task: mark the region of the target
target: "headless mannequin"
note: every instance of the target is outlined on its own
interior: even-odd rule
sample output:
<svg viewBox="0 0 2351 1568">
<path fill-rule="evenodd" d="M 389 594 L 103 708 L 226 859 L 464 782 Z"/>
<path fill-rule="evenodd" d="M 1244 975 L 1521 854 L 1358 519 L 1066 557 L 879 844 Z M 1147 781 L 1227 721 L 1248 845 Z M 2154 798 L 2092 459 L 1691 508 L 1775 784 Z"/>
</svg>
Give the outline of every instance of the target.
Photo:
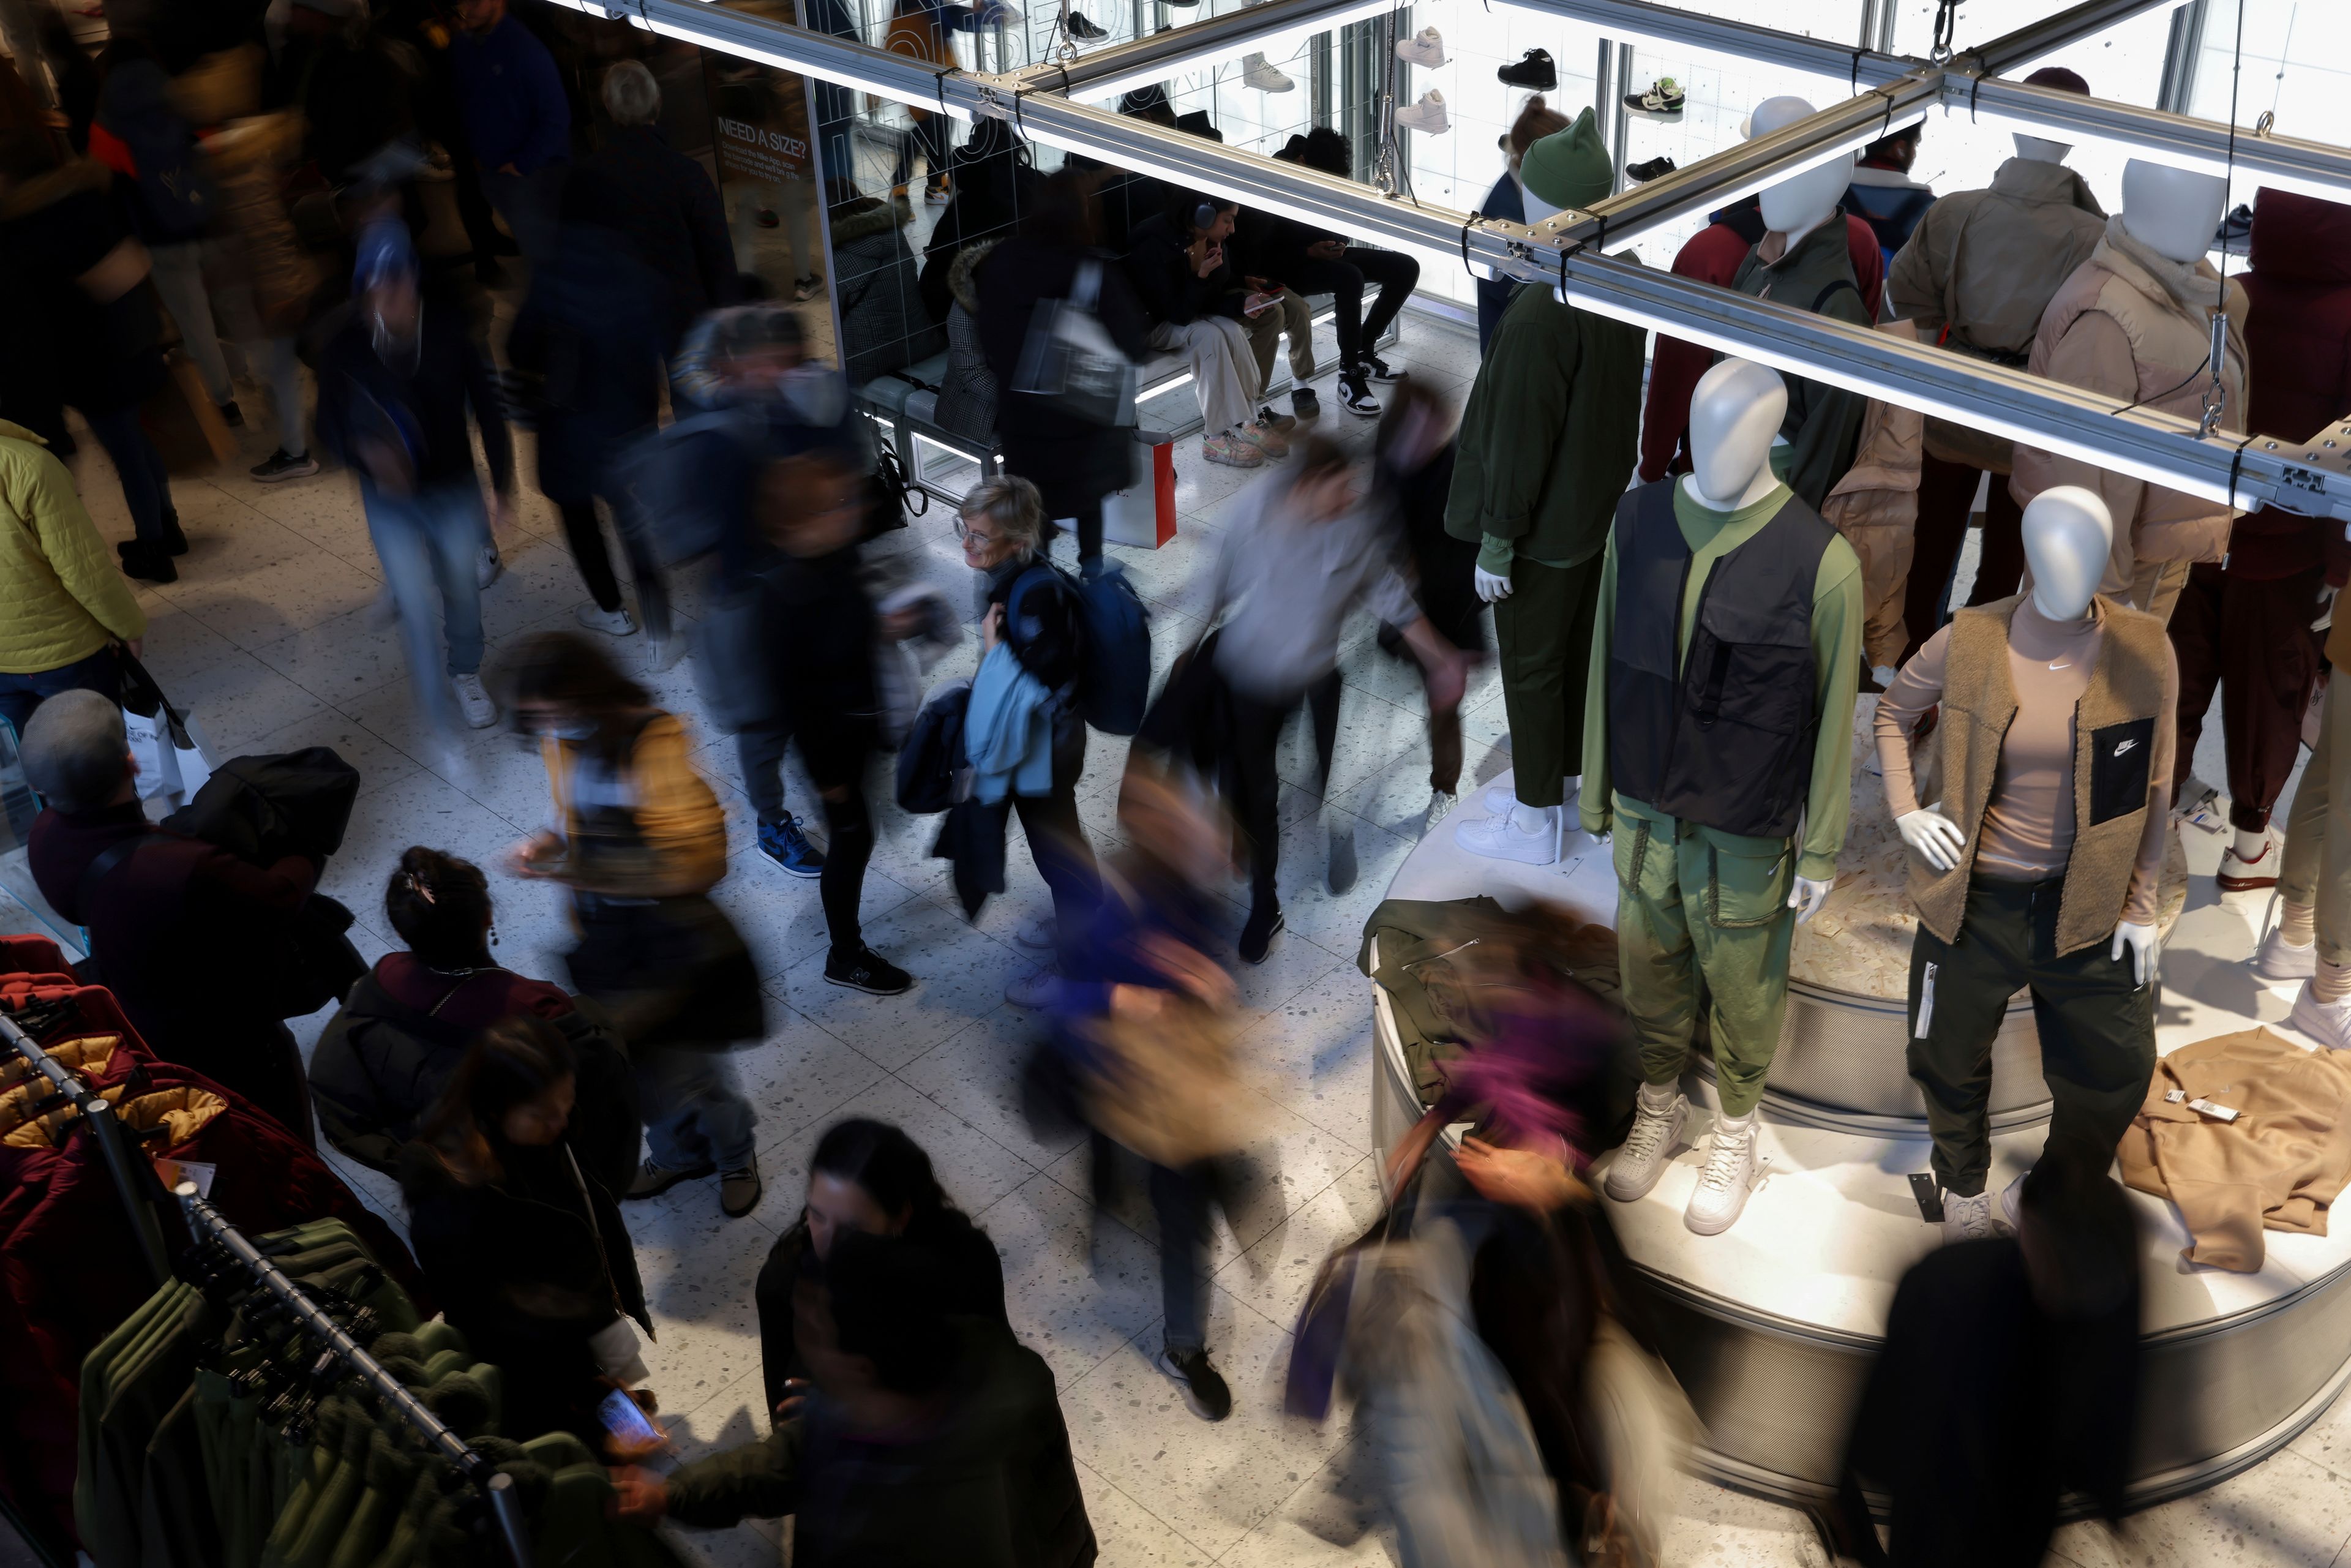
<svg viewBox="0 0 2351 1568">
<path fill-rule="evenodd" d="M 1768 229 L 1785 235 L 1785 247 L 1792 249 L 1831 214 L 1850 185 L 1855 155 L 1849 152 L 1760 193 L 1761 212 Z M 1767 99 L 1749 116 L 1747 139 L 1754 140 L 1817 112 L 1808 100 L 1789 95 Z"/>
<path fill-rule="evenodd" d="M 2226 204 L 2228 183 L 2220 177 L 2136 159 L 2126 163 L 2123 178 L 2123 225 L 2135 238 L 2163 256 L 2183 264 L 2192 263 L 2209 252 Z"/>
<path fill-rule="evenodd" d="M 2051 141 L 2017 132 L 2013 137 L 2018 157 L 2032 161 L 2063 165 L 2070 153 L 2071 144 Z"/>
<path fill-rule="evenodd" d="M 2057 486 L 2037 497 L 2022 514 L 2023 544 L 2031 573 L 2032 603 L 2042 615 L 2063 626 L 2078 626 L 2085 620 L 2111 552 L 2114 523 L 2103 501 L 2091 492 L 2075 486 Z M 1938 870 L 1947 871 L 1959 863 L 1966 841 L 1958 824 L 1930 806 L 1898 817 L 1896 827 L 1907 844 Z M 2126 921 L 2116 924 L 2108 956 L 2118 962 L 2128 949 L 2136 980 L 2143 986 L 2154 977 L 2159 955 L 2157 927 Z"/>
</svg>

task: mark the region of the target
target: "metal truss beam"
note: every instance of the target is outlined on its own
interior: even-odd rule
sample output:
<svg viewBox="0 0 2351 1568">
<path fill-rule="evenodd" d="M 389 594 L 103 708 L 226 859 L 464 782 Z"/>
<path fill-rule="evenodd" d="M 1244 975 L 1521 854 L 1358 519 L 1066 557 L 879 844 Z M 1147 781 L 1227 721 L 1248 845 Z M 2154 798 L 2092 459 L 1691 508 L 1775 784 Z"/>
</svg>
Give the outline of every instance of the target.
<svg viewBox="0 0 2351 1568">
<path fill-rule="evenodd" d="M 1510 8 L 1594 26 L 1606 37 L 1656 47 L 1701 51 L 1847 82 L 1854 90 L 1883 85 L 1927 67 L 1927 62 L 1740 22 L 1644 0 L 1501 0 Z"/>
<path fill-rule="evenodd" d="M 1029 88 L 1094 99 L 1170 78 L 1204 66 L 1237 60 L 1240 55 L 1264 48 L 1267 40 L 1288 35 L 1303 36 L 1326 31 L 1394 9 L 1394 0 L 1272 0 L 1093 52 L 1066 65 L 1040 65 L 1012 73 Z"/>
<path fill-rule="evenodd" d="M 2000 75 L 2037 60 L 2158 6 L 2177 6 L 2183 0 L 2088 0 L 2041 21 L 2032 23 L 1970 50 L 1964 51 L 1950 64 L 1987 75 Z"/>
</svg>

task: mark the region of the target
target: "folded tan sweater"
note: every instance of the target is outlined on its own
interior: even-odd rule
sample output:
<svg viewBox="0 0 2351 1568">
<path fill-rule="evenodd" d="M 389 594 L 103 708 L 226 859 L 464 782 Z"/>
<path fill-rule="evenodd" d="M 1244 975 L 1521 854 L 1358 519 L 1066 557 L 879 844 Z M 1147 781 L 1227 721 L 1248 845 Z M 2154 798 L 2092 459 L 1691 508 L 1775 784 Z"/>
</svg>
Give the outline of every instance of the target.
<svg viewBox="0 0 2351 1568">
<path fill-rule="evenodd" d="M 2262 1028 L 2195 1042 L 2159 1059 L 2145 1103 L 2117 1150 L 2124 1180 L 2134 1188 L 2174 1201 L 2194 1241 L 2183 1255 L 2190 1263 L 2240 1271 L 2256 1271 L 2264 1261 L 2262 1227 L 2305 1234 L 2325 1235 L 2328 1207 L 2351 1176 L 2351 1053 L 2304 1050 Z M 2216 1119 L 2184 1103 L 2199 1099 L 2237 1111 L 2234 1121 Z M 2174 1089 L 2185 1092 L 2182 1103 L 2166 1100 Z"/>
</svg>

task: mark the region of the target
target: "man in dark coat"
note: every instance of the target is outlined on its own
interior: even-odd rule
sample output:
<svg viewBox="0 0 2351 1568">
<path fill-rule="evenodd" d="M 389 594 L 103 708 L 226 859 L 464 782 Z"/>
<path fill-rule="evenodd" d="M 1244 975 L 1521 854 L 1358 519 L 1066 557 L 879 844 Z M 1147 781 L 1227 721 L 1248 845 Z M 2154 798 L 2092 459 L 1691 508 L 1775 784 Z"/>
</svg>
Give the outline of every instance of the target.
<svg viewBox="0 0 2351 1568">
<path fill-rule="evenodd" d="M 663 105 L 659 86 L 645 65 L 630 59 L 606 71 L 601 94 L 612 120 L 600 151 L 581 165 L 601 174 L 610 185 L 611 224 L 659 280 L 665 297 L 666 344 L 674 347 L 695 319 L 708 309 L 733 304 L 738 298 L 737 272 L 719 193 L 701 162 L 669 147 L 657 125 Z"/>
</svg>

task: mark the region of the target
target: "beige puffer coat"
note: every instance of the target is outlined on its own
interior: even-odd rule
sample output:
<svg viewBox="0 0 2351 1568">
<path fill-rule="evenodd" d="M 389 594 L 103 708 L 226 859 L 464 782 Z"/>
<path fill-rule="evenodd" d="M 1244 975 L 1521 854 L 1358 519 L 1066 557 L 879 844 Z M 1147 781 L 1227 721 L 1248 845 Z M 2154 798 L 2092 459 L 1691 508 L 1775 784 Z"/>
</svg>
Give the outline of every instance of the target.
<svg viewBox="0 0 2351 1568">
<path fill-rule="evenodd" d="M 21 674 L 54 670 L 87 658 L 111 642 L 144 636 L 146 617 L 81 502 L 69 473 L 33 432 L 0 420 L 0 673 Z"/>
</svg>

